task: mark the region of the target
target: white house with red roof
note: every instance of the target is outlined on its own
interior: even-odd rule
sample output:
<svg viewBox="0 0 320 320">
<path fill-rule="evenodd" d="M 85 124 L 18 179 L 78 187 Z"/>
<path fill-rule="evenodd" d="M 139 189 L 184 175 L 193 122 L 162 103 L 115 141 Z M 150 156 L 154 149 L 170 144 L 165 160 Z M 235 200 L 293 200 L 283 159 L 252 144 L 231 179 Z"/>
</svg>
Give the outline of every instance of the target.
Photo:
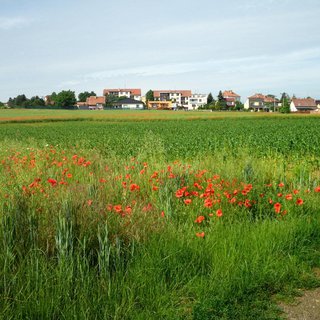
<svg viewBox="0 0 320 320">
<path fill-rule="evenodd" d="M 254 111 L 265 111 L 274 110 L 279 107 L 279 100 L 273 96 L 261 94 L 262 93 L 257 93 L 252 96 L 248 97 L 245 103 L 244 104 L 244 108 L 248 110 L 249 109 L 253 110 Z"/>
<path fill-rule="evenodd" d="M 301 99 L 293 98 L 290 105 L 290 111 L 293 112 L 304 112 L 313 111 L 317 110 L 317 105 L 315 99 L 311 98 L 305 98 Z"/>
<path fill-rule="evenodd" d="M 181 106 L 185 108 L 188 108 L 189 99 L 192 95 L 192 94 L 191 90 L 154 90 L 153 92 L 155 101 L 172 101 L 172 102 L 177 104 L 177 106 Z"/>
<path fill-rule="evenodd" d="M 225 90 L 222 94 L 224 99 L 225 99 L 227 106 L 233 108 L 236 104 L 237 101 L 241 102 L 240 101 L 241 96 L 237 94 L 231 90 Z"/>
<path fill-rule="evenodd" d="M 126 89 L 120 88 L 118 89 L 105 89 L 103 90 L 103 94 L 104 96 L 109 95 L 113 95 L 117 97 L 125 97 L 140 101 L 141 101 L 141 89 Z"/>
</svg>

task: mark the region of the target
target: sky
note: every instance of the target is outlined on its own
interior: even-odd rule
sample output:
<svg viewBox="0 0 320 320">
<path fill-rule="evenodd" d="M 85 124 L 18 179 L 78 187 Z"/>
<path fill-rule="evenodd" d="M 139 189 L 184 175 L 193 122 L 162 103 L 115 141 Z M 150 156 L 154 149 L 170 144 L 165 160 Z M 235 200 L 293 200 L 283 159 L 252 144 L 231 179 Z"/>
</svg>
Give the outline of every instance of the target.
<svg viewBox="0 0 320 320">
<path fill-rule="evenodd" d="M 279 96 L 283 91 L 301 97 L 309 96 L 320 99 L 320 0 L 199 0 L 195 1 L 181 0 L 52 0 L 0 0 L 0 101 L 5 101 L 20 94 L 30 97 L 36 95 L 42 96 L 63 90 L 72 90 L 77 94 L 84 91 L 94 91 L 101 96 L 104 88 L 141 88 L 143 93 L 151 89 L 190 89 L 194 92 L 218 94 L 219 90 L 231 89 L 240 95 L 242 100 L 255 93 L 273 94 Z"/>
</svg>

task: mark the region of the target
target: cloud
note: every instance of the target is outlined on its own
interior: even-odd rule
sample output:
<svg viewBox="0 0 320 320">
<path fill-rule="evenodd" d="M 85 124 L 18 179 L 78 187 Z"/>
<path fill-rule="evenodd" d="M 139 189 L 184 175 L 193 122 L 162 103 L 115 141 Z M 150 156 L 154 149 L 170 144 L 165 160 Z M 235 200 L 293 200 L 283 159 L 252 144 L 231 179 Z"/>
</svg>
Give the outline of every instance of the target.
<svg viewBox="0 0 320 320">
<path fill-rule="evenodd" d="M 17 17 L 8 18 L 4 17 L 0 17 L 0 30 L 8 30 L 25 26 L 26 25 L 31 21 L 26 19 L 25 18 Z"/>
</svg>

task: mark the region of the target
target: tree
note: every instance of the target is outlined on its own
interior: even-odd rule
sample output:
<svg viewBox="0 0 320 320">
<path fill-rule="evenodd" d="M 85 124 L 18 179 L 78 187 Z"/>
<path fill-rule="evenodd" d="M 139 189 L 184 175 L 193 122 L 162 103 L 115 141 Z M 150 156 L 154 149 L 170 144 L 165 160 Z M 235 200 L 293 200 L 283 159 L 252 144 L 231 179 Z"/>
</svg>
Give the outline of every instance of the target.
<svg viewBox="0 0 320 320">
<path fill-rule="evenodd" d="M 28 106 L 45 106 L 45 102 L 44 99 L 43 99 L 38 96 L 35 96 L 31 98 L 28 102 Z"/>
<path fill-rule="evenodd" d="M 244 105 L 241 101 L 237 101 L 236 100 L 234 109 L 237 110 L 243 110 L 244 109 Z"/>
<path fill-rule="evenodd" d="M 5 108 L 5 104 L 0 101 L 0 109 L 1 109 Z"/>
<path fill-rule="evenodd" d="M 289 94 L 288 94 L 285 92 L 284 91 L 281 95 L 281 100 L 280 98 L 281 101 L 286 100 L 284 99 L 290 100 L 290 98 Z"/>
<path fill-rule="evenodd" d="M 218 110 L 222 110 L 227 108 L 227 106 L 225 98 L 224 98 L 221 90 L 220 89 L 218 96 L 217 95 L 218 100 L 216 104 Z"/>
<path fill-rule="evenodd" d="M 112 107 L 114 103 L 118 102 L 120 98 L 112 94 L 107 94 L 105 95 L 106 99 L 105 105 L 108 107 Z"/>
<path fill-rule="evenodd" d="M 18 97 L 13 98 L 9 98 L 8 102 L 8 106 L 11 108 L 17 107 L 19 108 L 23 108 L 27 106 L 28 102 L 28 100 L 24 94 L 20 95 L 16 96 Z"/>
<path fill-rule="evenodd" d="M 283 92 L 285 93 L 282 93 L 281 98 L 281 107 L 279 111 L 282 113 L 290 113 L 290 97 L 287 93 Z"/>
<path fill-rule="evenodd" d="M 146 99 L 147 103 L 149 101 L 154 101 L 154 94 L 152 90 L 149 90 L 146 94 Z"/>
<path fill-rule="evenodd" d="M 74 106 L 76 103 L 76 101 L 75 92 L 70 90 L 66 91 L 65 89 L 57 94 L 54 100 L 55 104 L 56 105 L 63 108 L 66 108 Z"/>
<path fill-rule="evenodd" d="M 92 91 L 91 92 L 85 91 L 86 92 L 79 93 L 78 98 L 79 101 L 82 102 L 86 102 L 86 99 L 91 96 L 96 96 L 96 93 Z"/>
<path fill-rule="evenodd" d="M 211 91 L 208 95 L 207 99 L 207 103 L 208 105 L 212 103 L 214 101 Z"/>
</svg>

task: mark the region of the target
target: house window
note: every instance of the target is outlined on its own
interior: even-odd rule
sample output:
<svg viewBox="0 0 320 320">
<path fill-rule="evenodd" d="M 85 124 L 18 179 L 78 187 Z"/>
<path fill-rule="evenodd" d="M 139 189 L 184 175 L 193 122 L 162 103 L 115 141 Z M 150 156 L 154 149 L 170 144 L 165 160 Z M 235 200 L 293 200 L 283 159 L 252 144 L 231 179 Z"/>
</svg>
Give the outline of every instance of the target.
<svg viewBox="0 0 320 320">
<path fill-rule="evenodd" d="M 136 105 L 136 108 L 139 108 L 140 106 L 141 105 Z"/>
</svg>

